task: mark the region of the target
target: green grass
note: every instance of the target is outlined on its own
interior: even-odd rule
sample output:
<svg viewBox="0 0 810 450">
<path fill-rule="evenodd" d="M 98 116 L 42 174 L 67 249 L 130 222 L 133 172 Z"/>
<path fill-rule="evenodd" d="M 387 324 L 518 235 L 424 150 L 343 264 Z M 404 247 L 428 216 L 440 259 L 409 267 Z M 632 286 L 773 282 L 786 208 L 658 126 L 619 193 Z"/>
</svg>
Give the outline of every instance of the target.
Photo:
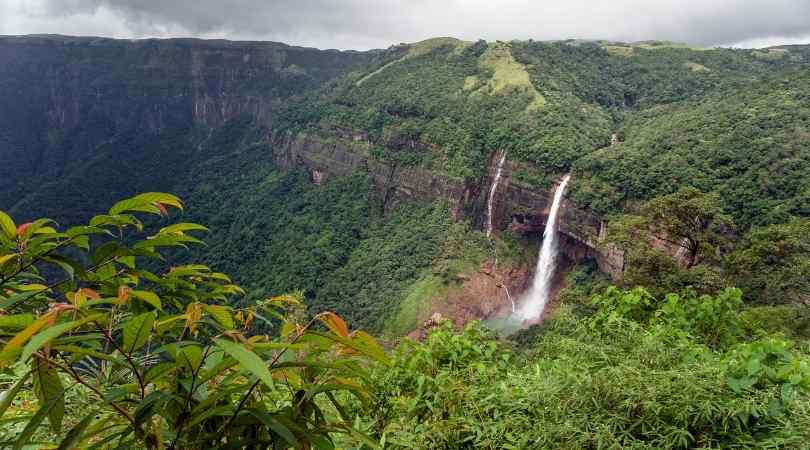
<svg viewBox="0 0 810 450">
<path fill-rule="evenodd" d="M 490 45 L 480 58 L 481 67 L 492 71 L 492 75 L 486 86 L 489 94 L 496 94 L 514 89 L 514 90 L 527 92 L 533 99 L 527 108 L 528 111 L 538 109 L 546 104 L 546 100 L 531 82 L 530 76 L 524 65 L 515 60 L 511 52 L 510 45 L 499 42 Z"/>
<path fill-rule="evenodd" d="M 440 294 L 444 286 L 441 278 L 432 274 L 424 276 L 415 282 L 408 288 L 407 293 L 401 302 L 398 310 L 392 319 L 387 321 L 385 326 L 384 333 L 387 336 L 403 336 L 417 328 L 420 325 L 419 320 L 420 315 L 431 306 L 431 299 Z"/>
<path fill-rule="evenodd" d="M 387 63 L 374 71 L 366 75 L 356 82 L 356 86 L 359 87 L 369 79 L 379 74 L 389 68 L 408 59 L 426 55 L 439 48 L 445 46 L 454 46 L 454 54 L 459 54 L 472 43 L 453 38 L 443 37 L 429 39 L 409 45 L 409 50 L 407 54 L 401 58 Z"/>
<path fill-rule="evenodd" d="M 780 60 L 787 56 L 788 52 L 786 49 L 766 49 L 762 50 L 756 50 L 752 51 L 752 56 L 757 59 L 762 60 L 771 61 L 775 61 Z"/>
<path fill-rule="evenodd" d="M 634 48 L 630 47 L 611 45 L 604 45 L 603 47 L 609 54 L 613 56 L 628 57 L 628 58 L 632 56 L 634 52 Z"/>
<path fill-rule="evenodd" d="M 712 70 L 707 67 L 701 64 L 692 62 L 691 61 L 684 64 L 690 70 L 694 72 L 709 72 Z"/>
</svg>

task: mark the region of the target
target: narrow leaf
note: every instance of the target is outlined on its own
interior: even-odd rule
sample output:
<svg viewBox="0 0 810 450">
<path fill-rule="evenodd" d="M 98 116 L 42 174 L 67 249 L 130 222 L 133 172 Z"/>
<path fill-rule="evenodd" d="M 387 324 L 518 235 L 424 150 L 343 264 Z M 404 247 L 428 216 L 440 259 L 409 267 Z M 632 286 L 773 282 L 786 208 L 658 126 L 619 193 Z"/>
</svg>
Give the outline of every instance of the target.
<svg viewBox="0 0 810 450">
<path fill-rule="evenodd" d="M 46 417 L 50 415 L 51 410 L 61 404 L 63 408 L 64 389 L 60 389 L 57 396 L 53 397 L 42 405 L 35 415 L 30 420 L 20 435 L 11 450 L 21 450 L 26 445 L 33 435 L 36 430 Z"/>
<path fill-rule="evenodd" d="M 25 361 L 35 352 L 44 346 L 48 342 L 57 337 L 88 322 L 100 319 L 104 314 L 95 314 L 78 320 L 50 327 L 39 333 L 32 338 L 25 347 L 20 357 L 20 361 Z"/>
<path fill-rule="evenodd" d="M 61 442 L 57 450 L 69 450 L 76 448 L 85 430 L 91 423 L 95 416 L 96 412 L 94 410 L 73 427 Z"/>
<path fill-rule="evenodd" d="M 267 413 L 253 409 L 248 412 L 255 417 L 276 434 L 286 441 L 289 445 L 295 448 L 299 447 L 298 441 L 293 433 L 283 424 L 271 415 Z"/>
<path fill-rule="evenodd" d="M 31 373 L 30 371 L 23 376 L 8 390 L 4 392 L 0 399 L 0 417 L 3 417 L 6 411 L 12 403 L 16 395 L 20 390 L 27 380 Z"/>
<path fill-rule="evenodd" d="M 336 314 L 332 312 L 325 312 L 318 315 L 318 319 L 328 327 L 330 331 L 331 331 L 337 335 L 345 338 L 349 338 L 349 332 L 348 327 L 343 319 Z"/>
</svg>

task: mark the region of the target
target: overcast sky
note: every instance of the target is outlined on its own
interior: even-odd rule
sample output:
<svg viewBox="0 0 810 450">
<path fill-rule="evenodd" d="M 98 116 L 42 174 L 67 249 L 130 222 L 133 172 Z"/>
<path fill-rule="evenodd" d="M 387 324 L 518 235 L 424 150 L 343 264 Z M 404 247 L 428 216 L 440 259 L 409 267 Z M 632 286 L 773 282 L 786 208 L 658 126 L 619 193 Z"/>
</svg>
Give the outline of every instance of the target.
<svg viewBox="0 0 810 450">
<path fill-rule="evenodd" d="M 435 36 L 452 36 L 468 40 L 483 38 L 488 40 L 593 38 L 626 41 L 649 40 L 670 40 L 704 46 L 733 46 L 756 47 L 792 43 L 810 43 L 810 0 L 0 0 L 0 34 L 52 33 L 130 38 L 191 36 L 197 37 L 280 41 L 293 44 L 325 48 L 356 49 L 383 48 L 402 42 L 412 42 Z"/>
</svg>

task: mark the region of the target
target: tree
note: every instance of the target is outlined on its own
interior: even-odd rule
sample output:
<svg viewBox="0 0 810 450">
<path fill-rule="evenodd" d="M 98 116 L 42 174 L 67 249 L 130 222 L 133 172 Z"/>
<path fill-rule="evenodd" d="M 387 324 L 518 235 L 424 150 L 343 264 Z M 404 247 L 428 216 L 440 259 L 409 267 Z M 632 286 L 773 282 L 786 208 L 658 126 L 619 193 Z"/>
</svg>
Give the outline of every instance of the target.
<svg viewBox="0 0 810 450">
<path fill-rule="evenodd" d="M 810 220 L 795 218 L 787 223 L 756 228 L 747 234 L 740 245 L 726 260 L 726 266 L 729 276 L 753 298 L 766 303 L 785 303 L 789 302 L 810 305 Z"/>
<path fill-rule="evenodd" d="M 58 231 L 54 222 L 45 218 L 18 226 L 9 215 L 0 211 L 0 368 L 22 374 L 0 402 L 3 423 L 24 423 L 12 446 L 21 449 L 32 439 L 61 448 L 147 448 L 151 449 L 246 448 L 332 448 L 335 432 L 359 438 L 339 400 L 350 392 L 363 401 L 368 396 L 362 385 L 367 360 L 387 363 L 386 355 L 373 338 L 360 331 L 350 332 L 341 317 L 326 311 L 305 322 L 286 312 L 300 304 L 299 295 L 280 296 L 249 305 L 233 306 L 244 292 L 225 275 L 196 264 L 152 270 L 146 268 L 166 266 L 161 250 L 201 243 L 193 234 L 206 231 L 205 227 L 191 223 L 172 223 L 142 240 L 137 234 L 146 226 L 136 213 L 171 218 L 170 209 L 182 210 L 181 200 L 169 194 L 147 193 L 116 203 L 107 214 L 94 217 L 89 224 Z M 34 414 L 5 414 L 16 397 L 32 390 L 37 399 Z M 254 322 L 267 322 L 280 332 L 276 338 L 253 334 Z M 79 404 L 65 400 L 69 391 L 79 391 L 90 401 Z M 47 419 L 53 434 L 42 433 L 40 425 Z"/>
<path fill-rule="evenodd" d="M 725 234 L 729 232 L 732 222 L 731 218 L 723 213 L 719 195 L 712 193 L 704 193 L 694 188 L 685 187 L 672 194 L 662 196 L 649 201 L 644 208 L 645 215 L 649 218 L 650 229 L 655 237 L 683 249 L 686 254 L 687 267 L 690 268 L 700 262 L 701 257 L 713 257 L 725 240 Z"/>
</svg>

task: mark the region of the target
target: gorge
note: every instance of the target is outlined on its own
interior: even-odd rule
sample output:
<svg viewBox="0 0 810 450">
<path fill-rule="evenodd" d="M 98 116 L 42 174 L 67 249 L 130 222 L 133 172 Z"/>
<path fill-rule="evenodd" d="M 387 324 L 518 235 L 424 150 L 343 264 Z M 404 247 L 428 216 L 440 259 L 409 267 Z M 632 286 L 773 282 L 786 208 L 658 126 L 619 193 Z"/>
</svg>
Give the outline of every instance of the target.
<svg viewBox="0 0 810 450">
<path fill-rule="evenodd" d="M 542 449 L 807 448 L 810 431 L 810 45 L 763 48 L 704 48 L 664 41 L 559 40 L 468 41 L 443 37 L 367 51 L 318 50 L 277 43 L 190 39 L 138 40 L 38 35 L 0 37 L 0 424 L 0 448 L 393 450 Z"/>
</svg>

